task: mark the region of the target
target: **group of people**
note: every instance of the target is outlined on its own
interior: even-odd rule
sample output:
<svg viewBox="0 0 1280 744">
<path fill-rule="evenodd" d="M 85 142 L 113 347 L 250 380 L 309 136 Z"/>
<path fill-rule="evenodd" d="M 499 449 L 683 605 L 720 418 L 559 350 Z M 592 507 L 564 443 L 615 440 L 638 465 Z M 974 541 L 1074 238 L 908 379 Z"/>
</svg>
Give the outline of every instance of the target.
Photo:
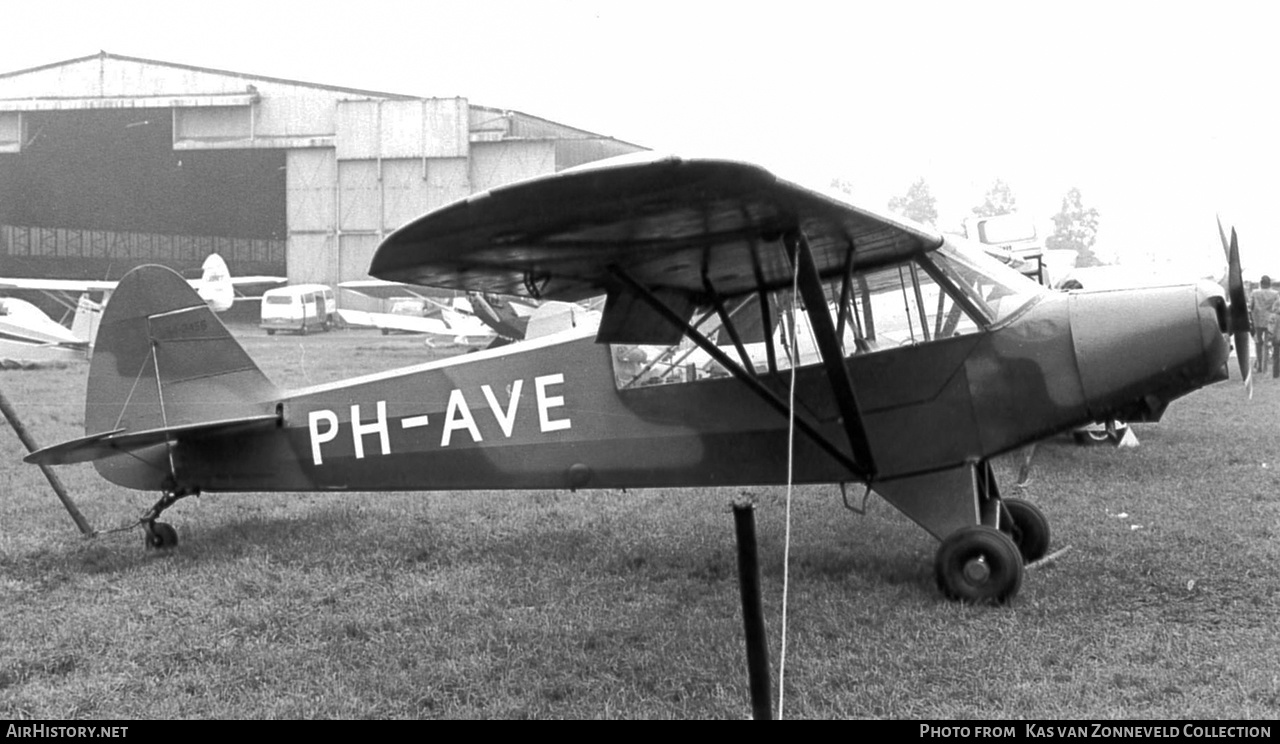
<svg viewBox="0 0 1280 744">
<path fill-rule="evenodd" d="M 1269 364 L 1273 377 L 1280 377 L 1280 358 L 1276 355 L 1280 347 L 1280 309 L 1280 292 L 1273 288 L 1271 278 L 1265 274 L 1261 279 L 1259 288 L 1253 290 L 1250 297 L 1250 315 L 1252 319 L 1258 371 L 1263 372 Z"/>
</svg>

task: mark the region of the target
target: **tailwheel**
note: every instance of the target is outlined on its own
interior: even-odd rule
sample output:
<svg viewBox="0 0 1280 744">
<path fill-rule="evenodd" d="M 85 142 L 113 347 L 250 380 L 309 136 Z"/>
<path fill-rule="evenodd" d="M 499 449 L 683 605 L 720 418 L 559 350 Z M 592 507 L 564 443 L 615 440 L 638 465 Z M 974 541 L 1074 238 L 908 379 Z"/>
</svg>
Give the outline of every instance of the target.
<svg viewBox="0 0 1280 744">
<path fill-rule="evenodd" d="M 143 523 L 146 533 L 146 544 L 149 549 L 170 549 L 176 547 L 178 543 L 178 538 L 176 530 L 172 525 L 162 522 Z"/>
<path fill-rule="evenodd" d="M 1025 563 L 1031 563 L 1047 555 L 1050 542 L 1050 530 L 1047 518 L 1035 505 L 1022 499 L 1010 498 L 1001 500 L 1008 520 L 1002 520 L 1002 529 L 1012 540 L 1017 547 Z"/>
<path fill-rule="evenodd" d="M 1023 575 L 1023 561 L 1018 548 L 1010 537 L 994 528 L 983 525 L 973 525 L 956 530 L 943 541 L 936 556 L 935 575 L 939 588 L 947 598 L 974 604 L 1002 604 L 1012 599 L 1019 591 Z"/>
<path fill-rule="evenodd" d="M 200 494 L 198 489 L 177 488 L 172 490 L 165 490 L 160 498 L 139 520 L 145 532 L 146 538 L 146 545 L 148 549 L 170 549 L 176 547 L 178 543 L 177 531 L 169 524 L 157 521 L 163 511 L 185 496 Z"/>
</svg>

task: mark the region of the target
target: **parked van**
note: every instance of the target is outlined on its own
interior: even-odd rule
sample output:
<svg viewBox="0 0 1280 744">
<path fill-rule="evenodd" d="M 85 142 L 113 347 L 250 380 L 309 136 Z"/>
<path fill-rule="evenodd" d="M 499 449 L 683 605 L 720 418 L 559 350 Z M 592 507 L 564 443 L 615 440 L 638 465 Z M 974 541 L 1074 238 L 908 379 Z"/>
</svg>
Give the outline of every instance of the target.
<svg viewBox="0 0 1280 744">
<path fill-rule="evenodd" d="M 335 321 L 336 309 L 333 290 L 330 286 L 319 284 L 299 284 L 268 290 L 262 296 L 260 325 L 271 336 L 277 331 L 290 331 L 305 335 L 312 329 L 328 330 Z"/>
</svg>

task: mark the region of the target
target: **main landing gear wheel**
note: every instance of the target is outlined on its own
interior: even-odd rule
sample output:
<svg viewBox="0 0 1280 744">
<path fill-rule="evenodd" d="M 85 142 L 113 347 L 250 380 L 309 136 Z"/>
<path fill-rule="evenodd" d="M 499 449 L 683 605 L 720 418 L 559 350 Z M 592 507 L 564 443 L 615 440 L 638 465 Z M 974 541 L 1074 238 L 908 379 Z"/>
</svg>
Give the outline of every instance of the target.
<svg viewBox="0 0 1280 744">
<path fill-rule="evenodd" d="M 1044 557 L 1048 552 L 1050 541 L 1050 530 L 1047 518 L 1033 503 L 1020 499 L 1009 498 L 1002 501 L 1009 523 L 1003 531 L 1007 533 L 1017 547 L 1025 563 L 1031 563 Z M 1002 521 L 1002 528 L 1006 526 Z"/>
<path fill-rule="evenodd" d="M 983 525 L 975 525 L 962 528 L 949 535 L 942 543 L 936 556 L 935 575 L 939 588 L 946 597 L 972 604 L 1002 604 L 1012 599 L 1019 591 L 1023 575 L 1023 562 L 1018 547 L 1009 536 L 994 528 Z"/>
<path fill-rule="evenodd" d="M 178 545 L 178 537 L 175 529 L 171 524 L 160 522 L 154 522 L 149 525 L 144 525 L 146 532 L 146 544 L 149 549 L 170 549 Z"/>
</svg>

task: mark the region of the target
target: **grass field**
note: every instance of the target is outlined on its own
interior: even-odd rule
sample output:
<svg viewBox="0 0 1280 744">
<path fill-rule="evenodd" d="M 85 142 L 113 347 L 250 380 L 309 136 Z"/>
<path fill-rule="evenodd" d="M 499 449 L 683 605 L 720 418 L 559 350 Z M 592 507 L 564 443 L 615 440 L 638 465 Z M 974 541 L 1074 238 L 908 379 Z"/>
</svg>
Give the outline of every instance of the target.
<svg viewBox="0 0 1280 744">
<path fill-rule="evenodd" d="M 183 540 L 175 551 L 145 552 L 140 529 L 83 539 L 11 431 L 0 432 L 0 718 L 364 717 L 743 718 L 750 713 L 730 502 L 738 491 L 714 490 L 380 494 L 209 495 L 185 501 L 165 514 Z M 1044 509 L 1054 529 L 1053 549 L 1072 546 L 1060 559 L 1030 574 L 1009 608 L 968 607 L 944 601 L 932 582 L 933 539 L 875 498 L 865 518 L 844 511 L 837 486 L 798 489 L 793 500 L 784 715 L 808 718 L 1278 718 L 1280 706 L 1280 381 L 1263 379 L 1249 402 L 1236 382 L 1219 384 L 1173 404 L 1161 424 L 1137 426 L 1138 449 L 1078 448 L 1065 438 L 1040 446 L 1027 497 Z M 267 373 L 283 387 L 300 386 L 418 361 L 432 353 L 408 338 L 344 332 L 305 338 L 268 338 L 246 328 L 236 331 Z M 0 373 L 0 385 L 43 445 L 82 435 L 85 366 Z M 781 638 L 785 491 L 754 490 L 775 694 Z M 86 516 L 100 530 L 128 524 L 157 497 L 110 486 L 87 464 L 58 469 Z M 1008 496 L 1017 463 L 997 463 Z"/>
</svg>

